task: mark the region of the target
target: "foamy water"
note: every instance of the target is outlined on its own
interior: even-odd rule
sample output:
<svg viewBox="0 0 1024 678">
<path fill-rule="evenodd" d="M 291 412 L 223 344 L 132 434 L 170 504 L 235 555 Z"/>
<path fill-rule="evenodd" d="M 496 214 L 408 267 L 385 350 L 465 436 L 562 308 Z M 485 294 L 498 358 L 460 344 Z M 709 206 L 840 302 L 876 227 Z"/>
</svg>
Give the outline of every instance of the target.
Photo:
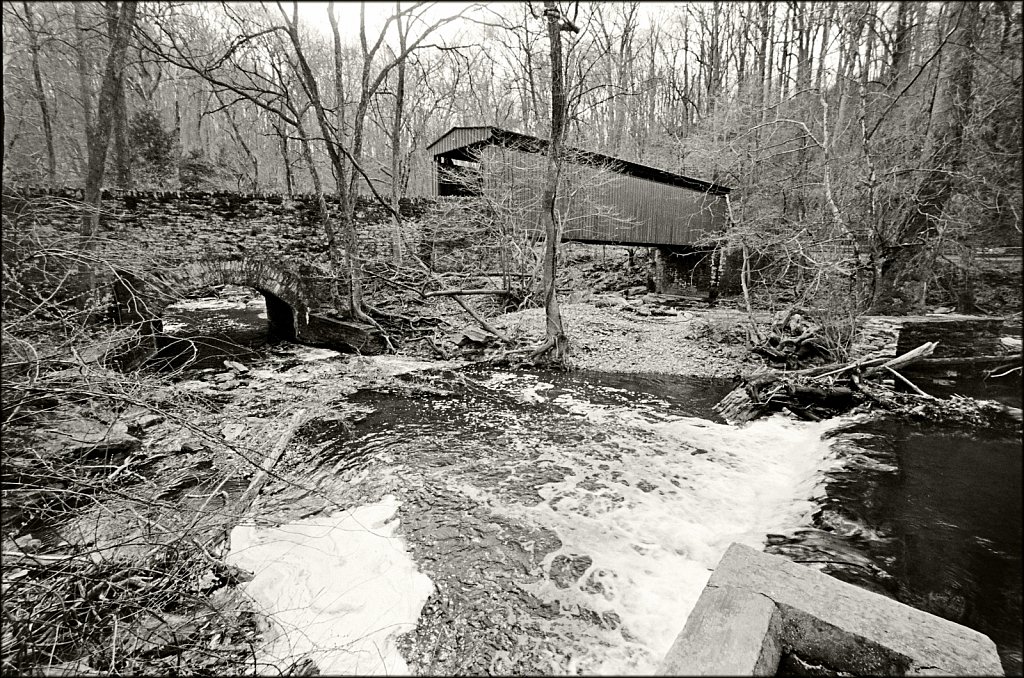
<svg viewBox="0 0 1024 678">
<path fill-rule="evenodd" d="M 733 541 L 762 549 L 767 534 L 790 534 L 809 523 L 823 489 L 824 472 L 837 462 L 822 434 L 846 420 L 813 423 L 772 416 L 740 428 L 680 414 L 658 398 L 590 383 L 585 390 L 548 383 L 535 376 L 497 372 L 477 383 L 502 398 L 416 400 L 399 419 L 381 421 L 382 429 L 355 440 L 351 453 L 365 454 L 373 477 L 393 476 L 397 493 L 427 477 L 444 493 L 466 497 L 501 524 L 529 526 L 556 533 L 562 547 L 547 554 L 539 566 L 553 572 L 556 558 L 590 563 L 576 580 L 528 577 L 514 584 L 562 611 L 551 619 L 516 608 L 530 619 L 521 627 L 557 646 L 569 659 L 551 660 L 550 673 L 651 674 L 658 668 L 723 553 Z M 260 655 L 268 672 L 284 669 L 302 654 L 310 656 L 324 674 L 408 673 L 409 669 L 395 648 L 394 637 L 414 627 L 431 587 L 395 536 L 397 500 L 388 498 L 335 517 L 306 520 L 273 529 L 245 527 L 233 532 L 231 562 L 258 573 L 248 590 L 276 622 Z M 417 552 L 431 553 L 431 530 L 422 528 L 424 518 L 439 525 L 457 524 L 458 516 L 440 511 L 419 515 Z M 483 419 L 509 422 L 505 436 L 474 430 L 473 418 L 458 419 L 464 409 Z M 547 463 L 562 469 L 537 488 L 532 470 Z M 334 478 L 332 471 L 324 487 L 351 487 L 360 476 Z M 582 609 L 612 622 L 600 624 L 584 621 Z M 535 486 L 540 502 L 528 490 L 521 495 L 509 488 Z"/>
<path fill-rule="evenodd" d="M 546 458 L 573 471 L 562 480 L 539 489 L 545 501 L 532 507 L 500 502 L 488 491 L 464 486 L 463 490 L 488 504 L 490 510 L 555 530 L 564 545 L 547 557 L 547 565 L 559 555 L 583 554 L 593 562 L 575 584 L 564 590 L 549 579 L 528 589 L 545 600 L 560 600 L 563 609 L 573 604 L 618 615 L 635 642 L 624 642 L 620 633 L 609 632 L 579 659 L 587 670 L 605 674 L 652 674 L 682 628 L 719 558 L 731 543 L 738 542 L 760 549 L 767 533 L 785 533 L 808 523 L 823 482 L 823 470 L 832 465 L 833 456 L 821 436 L 841 421 L 811 423 L 776 417 L 756 421 L 742 428 L 685 416 L 657 422 L 624 408 L 595 405 L 562 393 L 553 402 L 613 432 L 609 442 L 621 444 L 622 454 L 610 455 L 592 447 L 559 446 Z M 542 383 L 520 388 L 521 399 L 530 403 L 543 399 L 549 385 Z"/>
<path fill-rule="evenodd" d="M 244 589 L 272 621 L 257 655 L 258 673 L 278 676 L 303 655 L 313 660 L 323 675 L 391 675 L 411 673 L 395 645 L 394 637 L 413 628 L 422 608 L 434 588 L 429 578 L 418 571 L 407 552 L 405 542 L 394 534 L 399 522 L 394 516 L 400 504 L 390 494 L 380 501 L 327 517 L 313 518 L 272 528 L 243 525 L 233 529 L 228 563 L 256 573 Z"/>
</svg>

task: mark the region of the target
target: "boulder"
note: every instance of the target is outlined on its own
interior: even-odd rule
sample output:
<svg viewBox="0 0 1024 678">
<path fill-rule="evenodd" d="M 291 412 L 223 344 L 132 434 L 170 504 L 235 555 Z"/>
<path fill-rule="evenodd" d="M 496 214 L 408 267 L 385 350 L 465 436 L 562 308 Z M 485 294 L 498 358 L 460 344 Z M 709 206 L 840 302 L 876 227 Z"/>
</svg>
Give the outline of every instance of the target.
<svg viewBox="0 0 1024 678">
<path fill-rule="evenodd" d="M 84 419 L 76 419 L 62 423 L 58 428 L 49 430 L 54 441 L 66 446 L 74 453 L 113 452 L 130 452 L 140 447 L 141 441 L 128 433 L 128 424 L 122 420 L 109 425 L 96 420 Z"/>
</svg>

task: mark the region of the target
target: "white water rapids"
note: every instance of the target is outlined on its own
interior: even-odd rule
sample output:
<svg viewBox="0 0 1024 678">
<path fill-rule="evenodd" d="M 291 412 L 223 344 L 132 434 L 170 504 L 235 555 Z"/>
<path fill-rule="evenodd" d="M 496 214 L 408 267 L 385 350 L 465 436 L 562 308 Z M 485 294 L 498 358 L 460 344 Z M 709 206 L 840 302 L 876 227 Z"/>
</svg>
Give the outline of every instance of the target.
<svg viewBox="0 0 1024 678">
<path fill-rule="evenodd" d="M 257 658 L 257 672 L 266 675 L 278 675 L 303 655 L 315 662 L 322 675 L 406 675 L 410 671 L 394 644 L 395 635 L 412 629 L 423 605 L 434 588 L 428 577 L 419 573 L 406 552 L 404 541 L 395 535 L 397 500 L 389 495 L 377 503 L 326 517 L 318 517 L 269 529 L 241 525 L 232 530 L 229 564 L 254 572 L 255 577 L 245 588 L 256 604 L 273 619 L 271 629 L 264 634 L 264 644 Z"/>
<path fill-rule="evenodd" d="M 488 451 L 493 457 L 473 467 L 505 468 L 512 483 L 526 459 L 531 470 L 549 464 L 568 470 L 561 479 L 538 486 L 539 503 L 512 501 L 499 489 L 453 467 L 419 471 L 412 461 L 402 465 L 402 452 L 385 459 L 398 479 L 419 473 L 433 478 L 507 523 L 526 524 L 554 532 L 562 544 L 539 564 L 547 571 L 556 557 L 584 554 L 590 558 L 585 570 L 568 589 L 545 577 L 521 586 L 544 602 L 556 601 L 563 615 L 537 621 L 547 636 L 560 638 L 572 658 L 564 664 L 551 664 L 552 673 L 652 674 L 683 625 L 718 560 L 732 541 L 762 549 L 767 533 L 785 534 L 808 524 L 833 456 L 821 435 L 841 422 L 809 423 L 774 417 L 740 428 L 652 409 L 590 402 L 585 395 L 557 389 L 530 375 L 495 373 L 482 386 L 535 406 L 556 405 L 579 430 L 599 430 L 600 444 L 568 444 L 514 433 L 547 425 L 541 420 L 510 419 L 509 445 Z M 284 669 L 299 656 L 308 653 L 323 673 L 393 674 L 410 672 L 395 646 L 395 638 L 413 627 L 432 588 L 429 578 L 419 572 L 405 541 L 396 534 L 398 501 L 391 496 L 333 517 L 316 517 L 271 528 L 239 527 L 232 535 L 231 562 L 257 574 L 246 590 L 277 622 L 262 653 L 268 673 Z M 565 611 L 582 608 L 616 615 L 621 623 L 608 628 L 582 624 Z M 395 431 L 396 445 L 420 448 L 427 439 L 405 439 Z M 442 410 L 453 406 L 437 400 L 422 407 Z"/>
</svg>

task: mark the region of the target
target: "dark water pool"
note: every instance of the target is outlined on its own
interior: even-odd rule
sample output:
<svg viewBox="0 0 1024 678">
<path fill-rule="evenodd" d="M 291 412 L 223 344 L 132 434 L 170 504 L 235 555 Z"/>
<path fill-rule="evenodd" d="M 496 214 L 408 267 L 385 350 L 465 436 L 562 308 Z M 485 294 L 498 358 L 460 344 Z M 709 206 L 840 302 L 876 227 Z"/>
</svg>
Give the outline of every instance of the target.
<svg viewBox="0 0 1024 678">
<path fill-rule="evenodd" d="M 980 631 L 996 642 L 1006 675 L 1020 675 L 1022 671 L 1022 470 L 1020 435 L 882 420 L 848 427 L 837 433 L 833 443 L 845 465 L 828 473 L 827 494 L 815 519 L 816 529 L 795 540 L 769 547 L 799 560 L 817 553 L 849 563 L 824 568 L 835 577 L 884 593 L 904 603 Z"/>
</svg>

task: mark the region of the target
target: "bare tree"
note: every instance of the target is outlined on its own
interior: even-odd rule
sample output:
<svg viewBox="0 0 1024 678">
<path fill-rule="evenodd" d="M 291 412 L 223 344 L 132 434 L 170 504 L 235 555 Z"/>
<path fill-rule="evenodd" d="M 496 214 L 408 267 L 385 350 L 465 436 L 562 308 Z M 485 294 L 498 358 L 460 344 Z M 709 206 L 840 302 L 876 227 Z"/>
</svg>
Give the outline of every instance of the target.
<svg viewBox="0 0 1024 678">
<path fill-rule="evenodd" d="M 85 182 L 84 198 L 88 209 L 83 215 L 81 230 L 83 235 L 93 236 L 98 228 L 102 185 L 108 148 L 115 115 L 116 102 L 121 86 L 128 43 L 135 24 L 137 3 L 124 1 L 120 4 L 116 16 L 110 24 L 113 29 L 109 37 L 109 49 L 104 70 L 94 124 L 87 123 L 90 116 L 86 105 L 88 161 Z M 88 89 L 83 81 L 83 95 Z"/>
<path fill-rule="evenodd" d="M 567 107 L 562 56 L 561 31 L 579 32 L 578 28 L 563 13 L 552 0 L 545 0 L 544 10 L 550 47 L 551 89 L 551 129 L 544 189 L 541 206 L 541 217 L 545 233 L 543 280 L 545 315 L 545 340 L 533 353 L 534 357 L 548 354 L 548 360 L 554 364 L 563 364 L 568 350 L 568 342 L 564 329 L 557 294 L 557 263 L 558 247 L 562 236 L 561 217 L 557 212 L 556 206 L 562 150 L 565 132 Z"/>
<path fill-rule="evenodd" d="M 23 2 L 24 20 L 31 56 L 34 90 L 34 94 L 40 109 L 47 153 L 47 173 L 48 181 L 51 186 L 56 186 L 56 159 L 50 109 L 44 89 L 40 67 L 40 38 L 34 19 L 34 12 L 29 2 Z"/>
</svg>

